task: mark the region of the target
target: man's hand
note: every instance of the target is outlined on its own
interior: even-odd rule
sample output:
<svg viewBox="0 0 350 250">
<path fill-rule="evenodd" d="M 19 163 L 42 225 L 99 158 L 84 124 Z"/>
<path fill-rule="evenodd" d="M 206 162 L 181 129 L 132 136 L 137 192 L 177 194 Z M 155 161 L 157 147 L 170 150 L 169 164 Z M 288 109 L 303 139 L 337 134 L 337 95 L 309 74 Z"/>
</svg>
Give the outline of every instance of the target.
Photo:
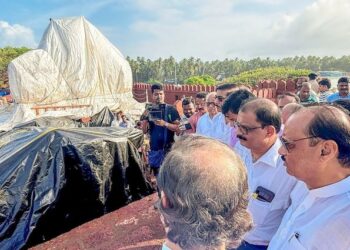
<svg viewBox="0 0 350 250">
<path fill-rule="evenodd" d="M 162 127 L 166 126 L 167 123 L 163 120 L 161 119 L 157 120 L 155 120 L 155 124 L 159 126 L 163 126 Z"/>
<path fill-rule="evenodd" d="M 148 120 L 149 115 L 149 111 L 147 110 L 145 110 L 142 114 L 140 118 L 140 120 Z"/>
<path fill-rule="evenodd" d="M 141 127 L 144 134 L 148 133 L 149 127 L 149 122 L 146 120 L 142 120 L 141 123 Z"/>
</svg>

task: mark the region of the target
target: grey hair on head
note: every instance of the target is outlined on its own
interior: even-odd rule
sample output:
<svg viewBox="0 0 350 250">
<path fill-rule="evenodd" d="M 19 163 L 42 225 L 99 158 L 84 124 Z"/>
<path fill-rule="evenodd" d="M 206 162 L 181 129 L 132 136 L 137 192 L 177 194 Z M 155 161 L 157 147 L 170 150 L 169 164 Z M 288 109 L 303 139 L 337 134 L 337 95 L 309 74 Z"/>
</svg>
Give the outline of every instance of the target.
<svg viewBox="0 0 350 250">
<path fill-rule="evenodd" d="M 244 234 L 252 228 L 251 216 L 247 211 L 248 200 L 247 177 L 245 168 L 239 157 L 227 146 L 215 140 L 200 136 L 185 136 L 174 144 L 172 149 L 166 157 L 161 167 L 157 181 L 159 189 L 163 192 L 168 202 L 168 206 L 164 208 L 161 202 L 158 203 L 160 211 L 169 226 L 169 230 L 167 234 L 168 239 L 177 244 L 183 249 L 193 249 L 200 246 L 210 250 L 229 242 L 240 242 Z"/>
</svg>

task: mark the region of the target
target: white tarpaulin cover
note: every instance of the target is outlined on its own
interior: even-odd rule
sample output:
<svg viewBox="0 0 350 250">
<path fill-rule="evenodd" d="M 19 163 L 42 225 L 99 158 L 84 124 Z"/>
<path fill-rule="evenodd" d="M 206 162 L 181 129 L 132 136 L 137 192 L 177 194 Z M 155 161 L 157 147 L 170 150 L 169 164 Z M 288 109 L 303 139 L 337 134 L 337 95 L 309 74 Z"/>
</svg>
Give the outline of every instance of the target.
<svg viewBox="0 0 350 250">
<path fill-rule="evenodd" d="M 112 109 L 120 109 L 127 113 L 135 114 L 142 109 L 142 105 L 136 102 L 132 96 L 132 76 L 130 66 L 119 50 L 112 44 L 90 23 L 83 17 L 54 20 L 52 18 L 37 49 L 30 51 L 15 59 L 8 65 L 9 83 L 12 95 L 17 105 L 25 106 L 27 110 L 34 106 L 48 106 L 89 105 L 90 109 L 86 107 L 78 113 L 82 116 L 96 113 L 106 106 Z"/>
</svg>

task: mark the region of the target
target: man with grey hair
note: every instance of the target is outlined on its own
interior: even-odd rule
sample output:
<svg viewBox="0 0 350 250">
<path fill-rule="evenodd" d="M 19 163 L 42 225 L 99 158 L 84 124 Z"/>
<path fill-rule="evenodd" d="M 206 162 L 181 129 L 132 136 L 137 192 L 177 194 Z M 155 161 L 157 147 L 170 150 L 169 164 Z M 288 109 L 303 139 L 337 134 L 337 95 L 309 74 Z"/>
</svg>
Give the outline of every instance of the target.
<svg viewBox="0 0 350 250">
<path fill-rule="evenodd" d="M 207 95 L 206 100 L 206 107 L 208 112 L 199 118 L 197 125 L 196 133 L 200 135 L 208 136 L 213 138 L 215 136 L 213 135 L 215 128 L 215 124 L 218 124 L 220 118 L 220 114 L 215 103 L 215 100 L 216 92 L 212 92 Z"/>
<path fill-rule="evenodd" d="M 228 244 L 234 242 L 238 245 L 246 232 L 250 229 L 252 224 L 250 214 L 246 211 L 248 200 L 247 191 L 247 177 L 245 168 L 239 157 L 227 146 L 213 139 L 192 135 L 183 137 L 175 143 L 163 163 L 158 176 L 158 186 L 161 192 L 161 198 L 158 205 L 167 234 L 167 238 L 162 249 L 200 249 L 226 249 Z"/>
</svg>

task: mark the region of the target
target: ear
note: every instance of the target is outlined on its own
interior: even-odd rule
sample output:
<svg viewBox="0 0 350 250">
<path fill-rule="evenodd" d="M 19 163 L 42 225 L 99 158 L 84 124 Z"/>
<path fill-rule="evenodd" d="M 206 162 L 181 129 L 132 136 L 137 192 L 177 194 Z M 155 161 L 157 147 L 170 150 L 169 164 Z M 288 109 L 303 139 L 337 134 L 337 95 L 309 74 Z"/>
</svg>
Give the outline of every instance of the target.
<svg viewBox="0 0 350 250">
<path fill-rule="evenodd" d="M 161 191 L 161 196 L 160 200 L 161 198 L 161 203 L 164 208 L 170 208 L 170 203 L 164 192 L 165 191 Z"/>
<path fill-rule="evenodd" d="M 270 125 L 266 126 L 267 137 L 268 135 L 269 137 L 275 134 L 276 132 L 276 130 L 274 126 Z"/>
<path fill-rule="evenodd" d="M 337 143 L 335 141 L 331 140 L 327 140 L 325 141 L 324 141 L 320 150 L 320 156 L 322 161 L 327 161 L 338 158 L 337 157 L 339 152 Z"/>
</svg>

